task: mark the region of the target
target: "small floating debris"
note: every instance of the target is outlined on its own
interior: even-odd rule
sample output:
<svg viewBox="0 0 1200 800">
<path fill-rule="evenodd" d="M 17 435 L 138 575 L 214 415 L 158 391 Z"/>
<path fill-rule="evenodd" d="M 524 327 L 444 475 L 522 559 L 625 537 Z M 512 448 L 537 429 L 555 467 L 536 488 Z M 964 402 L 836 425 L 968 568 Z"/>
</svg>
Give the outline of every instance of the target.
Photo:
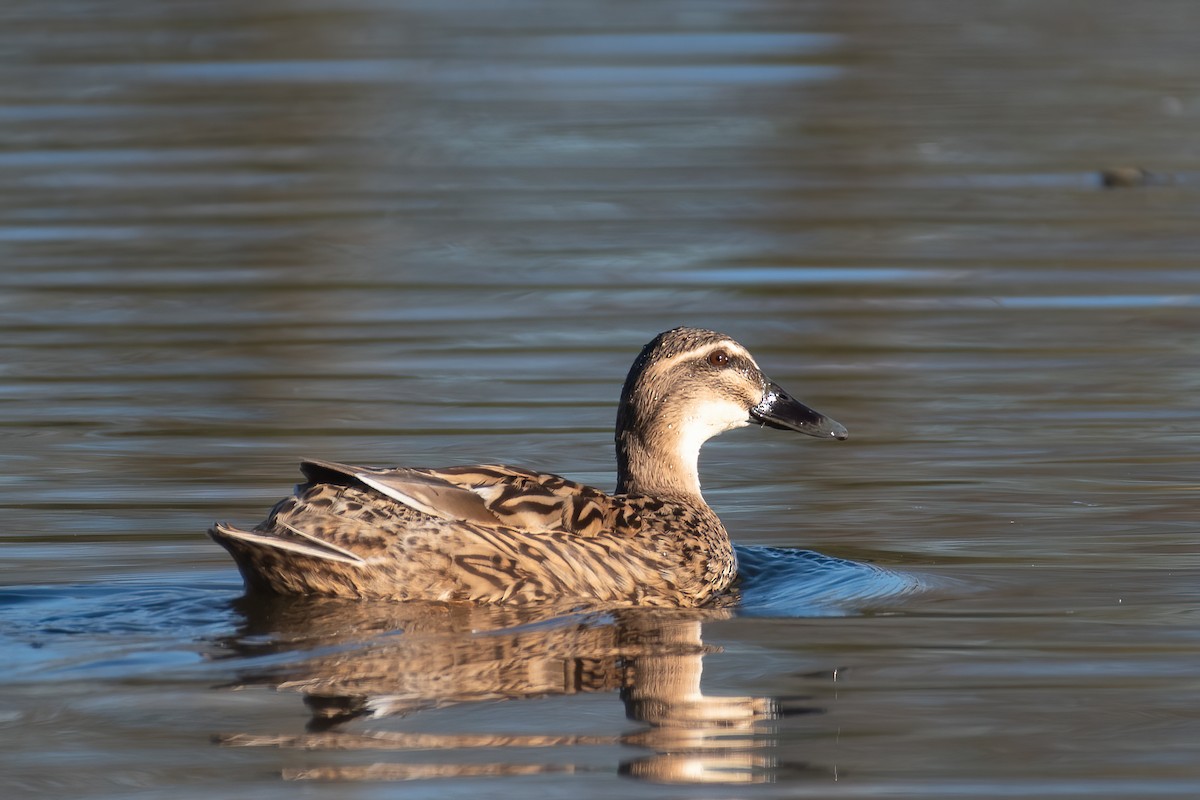
<svg viewBox="0 0 1200 800">
<path fill-rule="evenodd" d="M 1130 166 L 1119 166 L 1102 169 L 1099 174 L 1102 187 L 1107 188 L 1124 188 L 1144 186 L 1158 183 L 1160 184 L 1166 182 L 1143 168 Z"/>
</svg>

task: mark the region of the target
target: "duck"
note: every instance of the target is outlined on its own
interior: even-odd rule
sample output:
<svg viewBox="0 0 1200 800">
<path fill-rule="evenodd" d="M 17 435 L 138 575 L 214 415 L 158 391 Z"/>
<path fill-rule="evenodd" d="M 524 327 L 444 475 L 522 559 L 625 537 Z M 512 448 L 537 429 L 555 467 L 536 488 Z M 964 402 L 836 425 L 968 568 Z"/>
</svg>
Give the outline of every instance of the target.
<svg viewBox="0 0 1200 800">
<path fill-rule="evenodd" d="M 216 522 L 207 533 L 233 557 L 249 593 L 444 603 L 698 608 L 728 595 L 737 575 L 737 558 L 728 532 L 702 496 L 698 472 L 700 446 L 715 435 L 751 424 L 826 439 L 845 440 L 846 427 L 800 402 L 764 374 L 749 351 L 728 335 L 702 328 L 680 327 L 660 333 L 641 350 L 627 375 L 618 404 L 615 432 L 617 479 L 613 494 L 554 474 L 499 464 L 422 468 L 377 468 L 312 459 L 299 464 L 306 481 L 273 507 L 266 520 L 250 531 Z"/>
</svg>

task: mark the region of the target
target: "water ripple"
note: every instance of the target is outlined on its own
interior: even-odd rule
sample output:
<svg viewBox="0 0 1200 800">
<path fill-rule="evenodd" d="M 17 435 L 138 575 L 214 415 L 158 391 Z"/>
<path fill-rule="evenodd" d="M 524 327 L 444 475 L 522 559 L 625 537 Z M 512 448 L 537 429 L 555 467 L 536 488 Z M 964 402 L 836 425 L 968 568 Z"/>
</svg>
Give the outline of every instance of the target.
<svg viewBox="0 0 1200 800">
<path fill-rule="evenodd" d="M 741 613 L 746 616 L 775 617 L 820 617 L 853 615 L 872 605 L 877 606 L 931 588 L 929 583 L 921 577 L 868 564 L 830 556 L 813 551 L 763 546 L 737 546 L 741 583 Z"/>
</svg>

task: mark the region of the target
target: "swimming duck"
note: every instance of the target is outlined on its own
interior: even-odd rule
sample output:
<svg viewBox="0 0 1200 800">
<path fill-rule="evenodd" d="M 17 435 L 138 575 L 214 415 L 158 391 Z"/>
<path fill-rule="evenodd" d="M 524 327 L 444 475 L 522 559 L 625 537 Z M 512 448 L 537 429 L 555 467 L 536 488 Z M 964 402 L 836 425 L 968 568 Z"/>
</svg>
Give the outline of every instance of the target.
<svg viewBox="0 0 1200 800">
<path fill-rule="evenodd" d="M 703 499 L 697 471 L 700 446 L 716 434 L 753 423 L 828 439 L 847 439 L 845 427 L 805 406 L 763 375 L 751 354 L 731 337 L 705 329 L 678 328 L 662 333 L 645 346 L 631 368 L 622 391 L 616 421 L 617 488 L 612 494 L 554 475 L 503 465 L 381 469 L 310 459 L 299 466 L 307 481 L 274 507 L 266 520 L 250 532 L 218 523 L 208 533 L 233 556 L 249 590 L 350 598 L 487 603 L 560 603 L 697 607 L 724 593 L 736 576 L 737 562 L 726 528 Z"/>
</svg>

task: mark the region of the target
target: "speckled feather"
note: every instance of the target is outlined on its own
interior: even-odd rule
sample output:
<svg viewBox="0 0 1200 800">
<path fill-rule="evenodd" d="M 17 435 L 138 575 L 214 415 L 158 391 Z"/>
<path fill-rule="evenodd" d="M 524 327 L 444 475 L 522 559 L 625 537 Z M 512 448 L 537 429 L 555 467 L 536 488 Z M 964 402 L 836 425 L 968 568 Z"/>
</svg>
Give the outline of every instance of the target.
<svg viewBox="0 0 1200 800">
<path fill-rule="evenodd" d="M 280 502 L 255 532 L 312 552 L 265 548 L 233 538 L 221 540 L 241 563 L 247 583 L 277 592 L 367 598 L 532 603 L 575 597 L 603 603 L 676 606 L 698 604 L 726 588 L 736 572 L 736 560 L 724 529 L 713 511 L 639 496 L 612 496 L 553 475 L 497 466 L 416 471 L 460 487 L 504 485 L 486 506 L 498 516 L 493 524 L 431 516 L 366 486 L 350 482 L 360 469 L 346 466 L 346 483 L 307 483 L 295 495 Z M 323 461 L 319 466 L 328 474 L 336 466 Z M 326 554 L 314 540 L 332 546 Z M 370 470 L 370 474 L 386 476 L 388 471 Z M 681 604 L 679 597 L 695 598 Z"/>
</svg>

